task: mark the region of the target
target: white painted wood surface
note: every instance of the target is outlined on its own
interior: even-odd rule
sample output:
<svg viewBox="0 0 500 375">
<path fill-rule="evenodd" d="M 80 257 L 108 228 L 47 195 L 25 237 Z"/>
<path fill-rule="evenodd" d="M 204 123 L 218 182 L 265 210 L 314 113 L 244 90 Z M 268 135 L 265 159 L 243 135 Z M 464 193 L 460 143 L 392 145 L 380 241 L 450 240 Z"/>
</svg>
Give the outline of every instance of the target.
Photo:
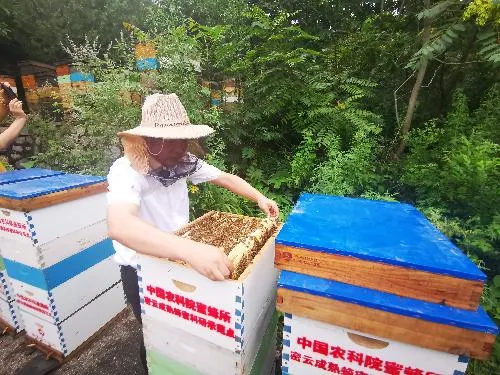
<svg viewBox="0 0 500 375">
<path fill-rule="evenodd" d="M 0 250 L 3 257 L 36 268 L 47 268 L 98 243 L 107 238 L 107 225 L 105 220 L 102 220 L 56 238 L 48 242 L 36 244 L 11 238 L 1 240 Z"/>
<path fill-rule="evenodd" d="M 123 289 L 121 282 L 120 282 L 84 307 L 62 322 L 58 324 L 51 323 L 46 320 L 27 312 L 23 312 L 23 316 L 26 332 L 28 336 L 62 353 L 66 356 L 77 348 L 125 308 L 125 303 Z"/>
<path fill-rule="evenodd" d="M 276 281 L 279 273 L 274 267 L 274 236 L 268 240 L 254 260 L 239 280 L 227 280 L 219 282 L 211 281 L 192 269 L 183 265 L 163 259 L 140 255 L 138 261 L 139 268 L 138 272 L 140 289 L 142 301 L 143 319 L 151 318 L 177 327 L 185 332 L 211 342 L 220 347 L 231 350 L 241 350 L 245 342 L 250 338 L 251 332 L 250 328 L 258 321 L 262 308 L 274 300 L 276 293 Z M 234 331 L 234 337 L 209 329 L 191 320 L 193 316 L 197 319 L 201 318 L 218 325 L 223 325 L 225 332 Z M 155 288 L 160 288 L 161 296 L 168 292 L 172 300 L 172 295 L 185 301 L 189 301 L 189 307 L 194 301 L 197 307 L 193 308 L 186 307 L 186 303 L 177 303 L 166 298 L 159 298 Z M 227 319 L 218 319 L 203 311 L 204 307 L 211 307 L 224 314 Z M 165 311 L 168 305 L 170 309 L 176 308 L 188 314 L 184 317 Z M 203 310 L 197 309 L 200 304 Z"/>
<path fill-rule="evenodd" d="M 283 334 L 283 374 L 298 375 L 319 375 L 337 373 L 351 373 L 361 375 L 379 375 L 384 372 L 405 374 L 405 372 L 419 374 L 416 370 L 421 370 L 424 375 L 453 375 L 465 373 L 467 366 L 468 358 L 418 347 L 350 330 L 316 321 L 287 314 L 285 318 Z M 371 338 L 379 341 L 361 340 L 359 336 Z M 326 369 L 322 368 L 326 361 Z M 392 372 L 386 368 L 393 368 Z"/>
<path fill-rule="evenodd" d="M 23 312 L 27 312 L 40 318 L 53 323 L 60 322 L 64 320 L 70 315 L 108 288 L 113 285 L 121 279 L 119 268 L 111 256 L 58 286 L 48 291 L 15 279 L 11 279 L 16 295 L 16 299 Z"/>
</svg>

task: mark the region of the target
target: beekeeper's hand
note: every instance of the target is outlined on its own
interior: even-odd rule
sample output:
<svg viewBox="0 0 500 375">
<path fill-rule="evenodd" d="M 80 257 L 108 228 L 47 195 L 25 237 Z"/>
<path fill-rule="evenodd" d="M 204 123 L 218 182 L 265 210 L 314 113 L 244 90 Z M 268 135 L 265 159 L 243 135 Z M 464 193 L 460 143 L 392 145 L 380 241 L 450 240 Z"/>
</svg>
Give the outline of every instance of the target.
<svg viewBox="0 0 500 375">
<path fill-rule="evenodd" d="M 258 200 L 258 203 L 257 201 L 259 207 L 267 216 L 269 218 L 277 219 L 279 216 L 279 210 L 278 206 L 276 202 L 262 195 Z"/>
<path fill-rule="evenodd" d="M 197 243 L 193 246 L 191 246 L 187 249 L 183 258 L 188 263 L 198 272 L 208 278 L 215 281 L 221 281 L 230 277 L 231 272 L 233 272 L 234 268 L 228 257 L 224 254 L 222 250 L 214 246 L 198 243 Z"/>
</svg>

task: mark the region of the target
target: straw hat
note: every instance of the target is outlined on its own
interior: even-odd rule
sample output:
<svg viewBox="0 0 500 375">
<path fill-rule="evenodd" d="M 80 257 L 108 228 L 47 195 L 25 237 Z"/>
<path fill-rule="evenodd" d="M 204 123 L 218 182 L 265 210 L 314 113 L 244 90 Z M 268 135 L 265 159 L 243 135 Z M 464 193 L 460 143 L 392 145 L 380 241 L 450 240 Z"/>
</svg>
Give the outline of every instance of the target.
<svg viewBox="0 0 500 375">
<path fill-rule="evenodd" d="M 124 152 L 126 156 L 130 161 L 135 170 L 144 174 L 150 172 L 149 159 L 149 155 L 144 137 L 156 138 L 174 140 L 178 139 L 193 140 L 205 137 L 214 132 L 212 128 L 206 125 L 195 125 L 191 124 L 186 111 L 176 94 L 161 94 L 157 93 L 146 97 L 145 101 L 142 108 L 142 120 L 138 127 L 118 133 L 124 148 Z"/>
</svg>

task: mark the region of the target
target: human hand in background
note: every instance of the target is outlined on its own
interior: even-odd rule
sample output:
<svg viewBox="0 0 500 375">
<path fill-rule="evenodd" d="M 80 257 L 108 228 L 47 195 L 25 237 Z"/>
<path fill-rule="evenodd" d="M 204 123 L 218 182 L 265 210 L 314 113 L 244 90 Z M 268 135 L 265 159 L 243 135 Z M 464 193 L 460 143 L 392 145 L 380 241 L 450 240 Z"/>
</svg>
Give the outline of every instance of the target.
<svg viewBox="0 0 500 375">
<path fill-rule="evenodd" d="M 18 98 L 11 100 L 9 104 L 9 108 L 10 112 L 16 119 L 25 118 L 27 117 L 26 113 L 23 110 L 22 106 L 23 104 Z"/>
</svg>

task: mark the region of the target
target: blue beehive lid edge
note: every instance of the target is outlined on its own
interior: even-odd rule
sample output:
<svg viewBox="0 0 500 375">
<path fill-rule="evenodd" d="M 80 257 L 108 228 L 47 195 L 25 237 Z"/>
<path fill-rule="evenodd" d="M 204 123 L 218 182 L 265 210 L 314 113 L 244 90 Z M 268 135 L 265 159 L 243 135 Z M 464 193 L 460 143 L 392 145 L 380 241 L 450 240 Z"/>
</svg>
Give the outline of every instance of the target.
<svg viewBox="0 0 500 375">
<path fill-rule="evenodd" d="M 433 322 L 496 335 L 499 331 L 496 325 L 481 306 L 475 311 L 470 311 L 399 296 L 388 293 L 339 282 L 289 271 L 281 271 L 277 287 L 337 300 L 379 310 Z"/>
<path fill-rule="evenodd" d="M 64 174 L 64 172 L 41 168 L 27 168 L 29 169 L 15 170 L 3 172 L 0 176 L 0 185 L 14 183 L 29 180 L 39 179 L 48 177 L 58 175 Z"/>
<path fill-rule="evenodd" d="M 321 194 L 301 193 L 298 200 L 289 217 L 278 234 L 276 240 L 276 244 L 301 248 L 333 254 L 343 255 L 365 260 L 378 262 L 418 270 L 457 277 L 471 280 L 484 282 L 487 277 L 466 255 L 441 232 L 417 209 L 412 205 L 407 203 L 378 201 L 362 198 L 354 198 Z M 323 241 L 310 241 L 310 237 L 321 237 L 321 234 L 316 233 L 312 236 L 303 234 L 306 227 L 301 229 L 302 236 L 297 236 L 292 226 L 307 221 L 307 214 L 302 210 L 303 206 L 317 198 L 325 198 L 332 202 L 338 201 L 343 203 L 351 201 L 358 204 L 367 204 L 372 210 L 374 206 L 393 208 L 397 206 L 408 212 L 418 225 L 424 223 L 426 228 L 430 233 L 435 241 L 445 245 L 459 265 L 453 267 L 445 266 L 443 257 L 439 263 L 428 261 L 424 258 L 418 257 L 419 261 L 413 257 L 408 259 L 401 255 L 396 256 L 378 251 L 370 252 L 368 248 L 358 248 L 351 242 L 349 249 L 331 247 L 331 243 Z"/>
<path fill-rule="evenodd" d="M 13 200 L 21 200 L 28 199 L 59 192 L 88 186 L 100 183 L 106 181 L 106 177 L 98 176 L 81 175 L 73 174 L 62 174 L 51 176 L 34 180 L 27 180 L 9 184 L 0 185 L 0 197 L 1 197 Z"/>
</svg>

